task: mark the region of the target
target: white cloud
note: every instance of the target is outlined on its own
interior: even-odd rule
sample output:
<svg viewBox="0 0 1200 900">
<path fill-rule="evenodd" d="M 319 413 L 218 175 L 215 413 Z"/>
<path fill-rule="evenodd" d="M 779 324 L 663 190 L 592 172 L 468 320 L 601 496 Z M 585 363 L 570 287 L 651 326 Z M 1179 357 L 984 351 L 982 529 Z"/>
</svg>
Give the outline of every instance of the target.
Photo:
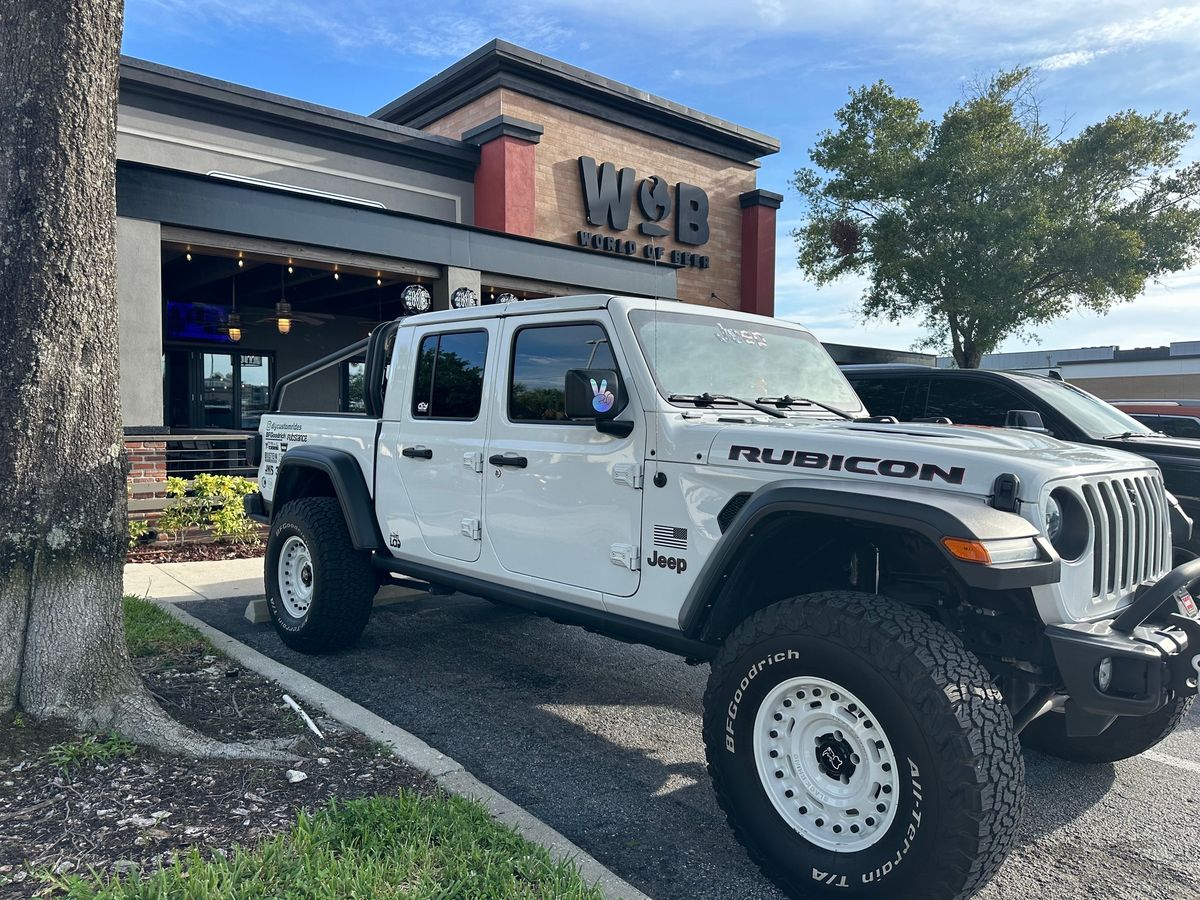
<svg viewBox="0 0 1200 900">
<path fill-rule="evenodd" d="M 286 34 L 309 34 L 326 37 L 334 47 L 346 51 L 384 49 L 398 54 L 452 60 L 462 57 L 496 37 L 553 52 L 572 37 L 572 29 L 532 4 L 510 4 L 492 0 L 481 3 L 445 3 L 432 10 L 415 10 L 383 0 L 344 0 L 336 6 L 316 0 L 127 0 L 127 16 L 144 24 L 186 21 L 195 26 L 198 20 L 211 20 L 231 29 L 274 28 Z"/>
<path fill-rule="evenodd" d="M 1064 69 L 1087 64 L 1106 51 L 1099 51 L 1085 50 L 1083 51 L 1072 51 L 1061 53 L 1042 59 L 1037 65 L 1041 68 L 1051 70 Z"/>
</svg>

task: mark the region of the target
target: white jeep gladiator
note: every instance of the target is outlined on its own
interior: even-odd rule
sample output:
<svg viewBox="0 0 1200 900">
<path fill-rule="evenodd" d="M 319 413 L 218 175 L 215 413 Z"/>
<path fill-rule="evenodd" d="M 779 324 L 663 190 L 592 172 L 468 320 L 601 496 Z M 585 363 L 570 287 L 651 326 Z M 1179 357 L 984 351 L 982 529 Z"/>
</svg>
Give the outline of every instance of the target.
<svg viewBox="0 0 1200 900">
<path fill-rule="evenodd" d="M 337 651 L 360 637 L 380 583 L 398 579 L 442 593 L 460 590 L 711 665 L 703 713 L 707 760 L 717 796 L 737 837 L 767 874 L 791 895 L 939 899 L 970 895 L 996 873 L 1016 836 L 1023 800 L 1022 744 L 1075 761 L 1115 760 L 1139 753 L 1171 733 L 1197 694 L 1200 626 L 1192 591 L 1200 578 L 1200 560 L 1172 569 L 1172 532 L 1190 529 L 1152 462 L 1123 452 L 1069 444 L 1037 433 L 871 418 L 818 340 L 797 324 L 673 302 L 592 295 L 420 314 L 379 326 L 369 338 L 279 381 L 271 409 L 307 376 L 365 355 L 364 415 L 268 413 L 253 444 L 261 492 L 246 499 L 250 513 L 270 526 L 264 574 L 272 620 L 284 644 L 305 652 Z"/>
</svg>

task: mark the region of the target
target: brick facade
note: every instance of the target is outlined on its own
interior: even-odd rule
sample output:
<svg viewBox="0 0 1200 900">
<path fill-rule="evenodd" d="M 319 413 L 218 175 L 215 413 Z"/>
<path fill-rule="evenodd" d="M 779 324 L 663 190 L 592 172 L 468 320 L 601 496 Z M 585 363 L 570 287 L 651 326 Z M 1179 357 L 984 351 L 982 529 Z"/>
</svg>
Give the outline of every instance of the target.
<svg viewBox="0 0 1200 900">
<path fill-rule="evenodd" d="M 545 130 L 536 149 L 535 195 L 536 199 L 536 237 L 575 246 L 579 230 L 618 236 L 644 245 L 649 240 L 638 232 L 637 225 L 644 221 L 634 200 L 628 230 L 620 232 L 587 223 L 578 160 L 581 155 L 635 169 L 638 180 L 656 174 L 674 186 L 678 181 L 700 186 L 709 196 L 710 241 L 699 247 L 677 243 L 673 238 L 674 209 L 663 222 L 673 233 L 659 241 L 667 254 L 677 249 L 707 255 L 712 263 L 708 269 L 682 268 L 677 273 L 679 298 L 694 303 L 741 308 L 742 211 L 738 197 L 755 188 L 757 167 L 705 152 L 501 87 L 422 127 L 424 131 L 453 138 L 501 114 L 540 124 Z"/>
<path fill-rule="evenodd" d="M 166 454 L 166 441 L 131 440 L 125 444 L 130 467 L 128 482 L 134 485 L 165 483 L 167 477 Z"/>
</svg>

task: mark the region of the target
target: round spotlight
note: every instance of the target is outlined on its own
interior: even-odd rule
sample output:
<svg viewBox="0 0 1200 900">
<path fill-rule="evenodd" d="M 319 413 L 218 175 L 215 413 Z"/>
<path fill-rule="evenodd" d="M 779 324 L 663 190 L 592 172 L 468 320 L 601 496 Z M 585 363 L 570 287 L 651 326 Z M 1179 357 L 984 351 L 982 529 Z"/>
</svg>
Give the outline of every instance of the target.
<svg viewBox="0 0 1200 900">
<path fill-rule="evenodd" d="M 414 314 L 428 311 L 431 306 L 431 294 L 423 285 L 412 284 L 405 287 L 401 296 L 402 303 L 406 313 Z"/>
<path fill-rule="evenodd" d="M 471 288 L 465 287 L 460 287 L 452 293 L 450 301 L 452 308 L 459 309 L 474 307 L 479 305 L 479 299 L 475 292 Z"/>
</svg>

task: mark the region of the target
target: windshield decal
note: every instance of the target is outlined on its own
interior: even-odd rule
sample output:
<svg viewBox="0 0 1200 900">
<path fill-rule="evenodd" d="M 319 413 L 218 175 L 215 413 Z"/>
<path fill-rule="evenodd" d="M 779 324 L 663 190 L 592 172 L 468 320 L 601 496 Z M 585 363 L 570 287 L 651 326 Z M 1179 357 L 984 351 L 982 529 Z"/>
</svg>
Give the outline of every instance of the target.
<svg viewBox="0 0 1200 900">
<path fill-rule="evenodd" d="M 728 328 L 720 322 L 716 322 L 717 329 L 715 335 L 718 340 L 724 343 L 735 343 L 755 346 L 761 349 L 766 349 L 767 345 L 766 338 L 761 332 Z"/>
<path fill-rule="evenodd" d="M 933 481 L 937 479 L 952 484 L 963 484 L 966 468 L 957 466 L 946 468 L 930 463 L 919 463 L 907 460 L 890 459 L 799 451 L 789 449 L 778 451 L 774 448 L 732 445 L 727 459 L 736 461 L 740 459 L 750 463 L 838 471 L 905 479 L 916 478 L 922 481 Z"/>
</svg>

